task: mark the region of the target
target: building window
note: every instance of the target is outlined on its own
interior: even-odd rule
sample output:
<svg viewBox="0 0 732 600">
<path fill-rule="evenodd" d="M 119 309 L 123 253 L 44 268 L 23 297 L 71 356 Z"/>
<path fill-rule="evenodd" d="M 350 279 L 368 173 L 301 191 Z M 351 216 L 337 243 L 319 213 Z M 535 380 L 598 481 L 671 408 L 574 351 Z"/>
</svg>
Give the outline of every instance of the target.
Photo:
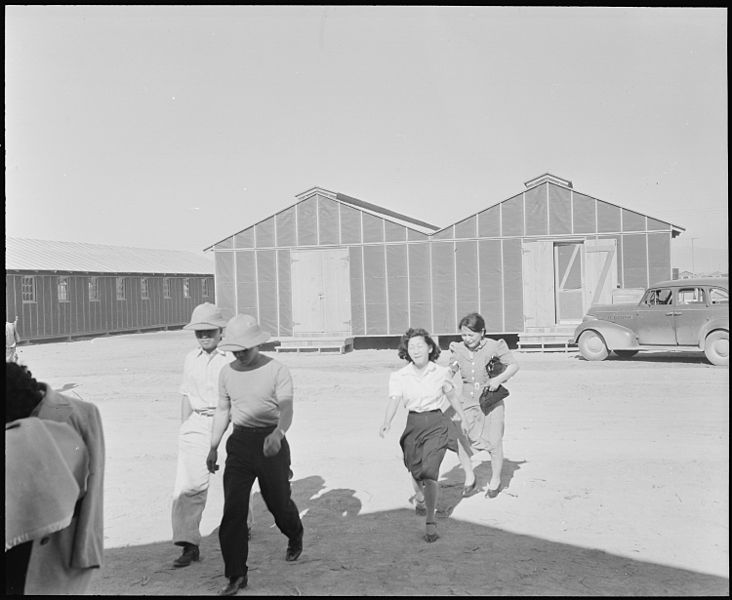
<svg viewBox="0 0 732 600">
<path fill-rule="evenodd" d="M 36 295 L 35 276 L 22 276 L 21 288 L 22 302 L 25 303 L 32 303 L 36 302 Z"/>
<path fill-rule="evenodd" d="M 170 282 L 170 278 L 164 278 L 163 281 L 163 292 L 164 298 L 171 298 Z"/>
<path fill-rule="evenodd" d="M 90 301 L 99 301 L 99 288 L 98 277 L 90 277 L 88 283 L 88 295 Z"/>
<path fill-rule="evenodd" d="M 190 279 L 188 278 L 184 278 L 183 283 L 183 294 L 185 298 L 190 298 Z"/>
<path fill-rule="evenodd" d="M 57 284 L 57 293 L 59 302 L 69 302 L 69 284 L 68 277 L 64 276 L 59 276 Z"/>
<path fill-rule="evenodd" d="M 209 297 L 209 279 L 204 277 L 201 281 L 202 285 L 202 297 L 206 298 Z"/>
<path fill-rule="evenodd" d="M 117 300 L 126 300 L 125 278 L 123 277 L 116 277 L 116 294 Z"/>
<path fill-rule="evenodd" d="M 141 278 L 140 283 L 141 295 L 141 299 L 149 299 L 149 295 L 148 280 L 147 278 Z"/>
</svg>

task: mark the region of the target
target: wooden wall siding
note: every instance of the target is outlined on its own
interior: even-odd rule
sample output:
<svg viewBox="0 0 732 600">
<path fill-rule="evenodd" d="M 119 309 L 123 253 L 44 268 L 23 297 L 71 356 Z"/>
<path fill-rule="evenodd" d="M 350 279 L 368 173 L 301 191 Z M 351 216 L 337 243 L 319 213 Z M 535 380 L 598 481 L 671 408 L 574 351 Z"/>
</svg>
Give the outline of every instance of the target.
<svg viewBox="0 0 732 600">
<path fill-rule="evenodd" d="M 478 258 L 479 264 L 479 307 L 477 311 L 484 317 L 487 331 L 498 332 L 505 331 L 504 327 L 503 276 L 504 270 L 502 260 L 502 240 L 480 240 L 478 244 L 479 254 Z"/>
<path fill-rule="evenodd" d="M 519 235 L 532 236 L 542 236 L 548 234 L 548 209 L 547 184 L 544 184 L 528 190 L 524 193 L 525 219 L 525 230 Z"/>
<path fill-rule="evenodd" d="M 145 276 L 148 280 L 149 299 L 141 299 L 140 275 L 126 275 L 126 300 L 116 300 L 116 275 L 98 275 L 99 301 L 89 301 L 88 284 L 91 275 L 79 275 L 71 273 L 61 275 L 29 272 L 27 276 L 33 276 L 36 283 L 36 302 L 22 303 L 20 283 L 24 274 L 6 274 L 6 295 L 7 317 L 12 320 L 17 313 L 19 318 L 18 329 L 22 339 L 28 341 L 98 335 L 124 331 L 133 331 L 187 324 L 194 307 L 202 302 L 215 302 L 214 277 L 190 276 L 190 298 L 183 298 L 183 276 L 171 276 L 171 299 L 163 298 L 163 276 Z M 60 302 L 58 296 L 58 276 L 68 277 L 68 302 Z M 202 279 L 208 279 L 210 297 L 203 297 Z"/>
<path fill-rule="evenodd" d="M 237 314 L 236 295 L 235 261 L 237 254 L 230 252 L 222 252 L 215 250 L 215 281 L 217 304 L 225 314 L 232 315 Z"/>
<path fill-rule="evenodd" d="M 579 193 L 572 192 L 573 202 L 573 233 L 578 234 L 590 234 L 596 232 L 596 203 L 594 199 Z"/>
<path fill-rule="evenodd" d="M 351 327 L 353 335 L 366 335 L 365 314 L 365 299 L 363 265 L 363 246 L 349 246 L 349 253 L 350 283 L 351 305 Z"/>
<path fill-rule="evenodd" d="M 509 332 L 524 331 L 522 253 L 522 239 L 506 239 L 502 241 L 503 251 L 503 275 L 504 297 L 505 298 L 503 332 Z"/>
<path fill-rule="evenodd" d="M 433 310 L 433 319 L 432 332 L 450 332 L 455 331 L 455 317 L 456 313 L 455 298 L 455 250 L 454 241 L 434 242 L 431 247 L 432 253 L 432 265 L 431 274 Z"/>
<path fill-rule="evenodd" d="M 408 283 L 410 318 L 410 325 L 427 328 L 431 333 L 434 329 L 432 321 L 431 282 L 430 253 L 430 245 L 426 243 L 408 244 Z"/>
<path fill-rule="evenodd" d="M 597 233 L 620 232 L 621 230 L 621 220 L 622 210 L 618 207 L 602 202 L 597 202 Z"/>
<path fill-rule="evenodd" d="M 291 258 L 289 249 L 277 250 L 277 306 L 279 307 L 278 320 L 278 330 L 270 330 L 277 335 L 284 336 L 292 336 L 293 330 L 292 305 L 291 300 L 292 296 L 291 275 Z"/>
<path fill-rule="evenodd" d="M 409 310 L 408 260 L 406 244 L 385 245 L 388 300 L 387 304 L 388 314 L 389 333 L 395 335 L 402 334 L 410 325 Z"/>
<path fill-rule="evenodd" d="M 494 333 L 524 332 L 522 242 L 544 241 L 615 239 L 617 246 L 617 279 L 622 287 L 645 287 L 651 281 L 670 277 L 670 255 L 671 225 L 551 183 L 543 183 L 472 215 L 430 236 L 317 193 L 216 245 L 216 293 L 222 309 L 253 314 L 280 336 L 292 335 L 292 285 L 290 275 L 290 249 L 346 246 L 349 250 L 351 323 L 352 335 L 399 335 L 409 326 L 423 326 L 438 335 L 455 332 L 458 320 L 467 313 L 477 310 L 484 316 L 488 330 Z"/>
<path fill-rule="evenodd" d="M 548 199 L 549 221 L 549 235 L 566 235 L 572 233 L 572 204 L 571 191 L 561 187 L 552 185 L 548 187 L 547 193 Z"/>
<path fill-rule="evenodd" d="M 385 250 L 383 245 L 368 245 L 363 247 L 363 262 L 365 313 L 365 335 L 384 335 L 389 333 L 388 329 L 386 277 L 385 266 Z"/>
<path fill-rule="evenodd" d="M 480 276 L 478 264 L 478 241 L 455 241 L 455 280 L 456 310 L 453 320 L 453 330 L 457 332 L 459 319 L 468 313 L 478 311 L 480 304 Z"/>
<path fill-rule="evenodd" d="M 623 254 L 623 287 L 630 288 L 639 288 L 648 286 L 648 270 L 647 259 L 646 236 L 644 233 L 638 234 L 630 234 L 622 236 Z"/>
<path fill-rule="evenodd" d="M 648 233 L 647 237 L 648 251 L 649 285 L 659 281 L 672 279 L 670 264 L 664 259 L 670 255 L 670 235 L 666 233 Z"/>
</svg>

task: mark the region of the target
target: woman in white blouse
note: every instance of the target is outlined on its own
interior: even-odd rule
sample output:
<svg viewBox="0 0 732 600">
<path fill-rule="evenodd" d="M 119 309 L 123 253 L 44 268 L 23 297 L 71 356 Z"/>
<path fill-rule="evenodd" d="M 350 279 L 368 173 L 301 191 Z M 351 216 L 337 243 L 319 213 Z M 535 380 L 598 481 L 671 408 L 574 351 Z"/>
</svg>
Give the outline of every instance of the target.
<svg viewBox="0 0 732 600">
<path fill-rule="evenodd" d="M 443 413 L 445 395 L 461 421 L 464 434 L 464 413 L 456 394 L 450 369 L 436 364 L 440 349 L 425 330 L 410 328 L 402 337 L 398 352 L 399 357 L 408 361 L 407 365 L 389 376 L 389 402 L 386 409 L 384 421 L 379 432 L 382 438 L 389 429 L 401 401 L 409 411 L 405 429 L 400 439 L 405 465 L 410 472 L 417 497 L 424 496 L 424 506 L 421 513 L 418 500 L 417 512 L 426 516 L 425 540 L 432 543 L 438 538 L 435 515 L 439 487 L 438 481 L 440 465 L 447 449 L 458 452 L 461 463 L 466 472 L 466 484 L 462 495 L 467 495 L 476 487 L 475 478 L 469 456 L 462 445 L 458 443 L 456 432 L 448 418 Z"/>
</svg>

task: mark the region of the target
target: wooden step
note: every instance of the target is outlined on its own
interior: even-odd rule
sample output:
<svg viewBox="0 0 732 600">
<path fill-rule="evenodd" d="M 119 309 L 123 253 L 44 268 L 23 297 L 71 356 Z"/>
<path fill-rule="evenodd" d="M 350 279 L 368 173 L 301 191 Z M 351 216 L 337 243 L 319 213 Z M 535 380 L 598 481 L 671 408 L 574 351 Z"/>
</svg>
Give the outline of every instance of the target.
<svg viewBox="0 0 732 600">
<path fill-rule="evenodd" d="M 323 337 L 291 337 L 279 339 L 280 344 L 275 348 L 276 352 L 337 352 L 342 354 L 353 350 L 353 337 Z"/>
</svg>

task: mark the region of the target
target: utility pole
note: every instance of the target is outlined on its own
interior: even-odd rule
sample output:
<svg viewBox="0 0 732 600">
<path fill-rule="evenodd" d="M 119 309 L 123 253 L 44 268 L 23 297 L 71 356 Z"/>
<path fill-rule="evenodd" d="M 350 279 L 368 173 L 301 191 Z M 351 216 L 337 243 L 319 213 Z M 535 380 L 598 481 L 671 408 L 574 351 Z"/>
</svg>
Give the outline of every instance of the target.
<svg viewBox="0 0 732 600">
<path fill-rule="evenodd" d="M 699 239 L 698 237 L 691 237 L 691 254 L 692 272 L 694 277 L 698 276 L 697 275 L 695 268 L 694 251 L 694 240 Z"/>
</svg>

